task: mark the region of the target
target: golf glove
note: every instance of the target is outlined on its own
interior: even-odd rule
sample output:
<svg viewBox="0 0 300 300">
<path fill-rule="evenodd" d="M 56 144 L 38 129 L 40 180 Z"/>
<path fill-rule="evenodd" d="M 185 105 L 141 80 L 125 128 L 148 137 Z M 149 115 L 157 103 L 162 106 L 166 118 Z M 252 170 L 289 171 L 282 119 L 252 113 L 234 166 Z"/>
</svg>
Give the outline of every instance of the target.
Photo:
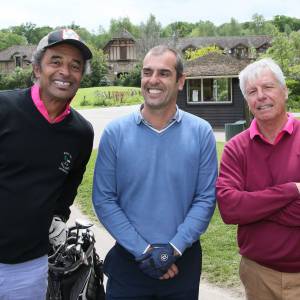
<svg viewBox="0 0 300 300">
<path fill-rule="evenodd" d="M 56 247 L 62 244 L 66 241 L 67 235 L 67 228 L 66 223 L 62 221 L 62 219 L 58 216 L 54 216 L 49 230 L 49 243 Z"/>
<path fill-rule="evenodd" d="M 174 262 L 176 261 L 177 257 L 174 256 L 174 251 L 173 247 L 169 244 L 156 244 L 152 245 L 152 249 L 139 257 L 135 259 L 139 264 L 140 270 L 147 275 L 153 278 L 158 279 L 165 274 Z"/>
</svg>

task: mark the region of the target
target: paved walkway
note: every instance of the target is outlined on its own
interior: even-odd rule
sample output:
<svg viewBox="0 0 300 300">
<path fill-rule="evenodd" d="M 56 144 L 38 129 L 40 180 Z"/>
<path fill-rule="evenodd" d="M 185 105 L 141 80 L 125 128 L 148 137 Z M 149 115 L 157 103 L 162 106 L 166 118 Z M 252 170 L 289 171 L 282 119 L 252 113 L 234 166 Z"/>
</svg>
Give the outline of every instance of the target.
<svg viewBox="0 0 300 300">
<path fill-rule="evenodd" d="M 79 113 L 83 115 L 87 119 L 90 121 L 94 129 L 95 135 L 93 148 L 98 148 L 100 138 L 103 130 L 108 123 L 114 119 L 128 114 L 138 109 L 139 105 L 133 105 L 131 106 L 111 107 L 105 108 L 87 109 L 83 110 L 79 110 Z M 217 141 L 225 141 L 225 135 L 224 131 L 218 131 L 214 133 Z"/>
<path fill-rule="evenodd" d="M 200 285 L 200 289 L 199 300 L 243 300 L 242 296 L 237 294 L 237 292 L 234 292 L 227 289 L 223 289 L 212 285 L 202 280 Z M 102 260 L 105 257 L 110 248 L 114 245 L 115 241 L 105 229 L 100 225 L 102 224 L 96 223 L 92 228 L 95 235 L 97 252 Z M 70 218 L 68 222 L 69 225 L 73 225 L 76 219 L 83 219 L 88 220 L 88 217 L 82 214 L 80 210 L 74 205 L 71 208 L 71 214 Z"/>
</svg>

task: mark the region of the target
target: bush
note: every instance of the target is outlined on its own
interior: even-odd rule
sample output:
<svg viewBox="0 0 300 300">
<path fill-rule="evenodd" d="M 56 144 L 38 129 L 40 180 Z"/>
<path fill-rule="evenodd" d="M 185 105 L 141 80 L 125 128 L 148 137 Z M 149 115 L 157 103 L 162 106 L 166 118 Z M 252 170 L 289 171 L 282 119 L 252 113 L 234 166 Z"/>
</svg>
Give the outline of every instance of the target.
<svg viewBox="0 0 300 300">
<path fill-rule="evenodd" d="M 90 104 L 90 103 L 86 96 L 84 94 L 83 98 L 79 101 L 80 106 L 89 106 Z"/>
<path fill-rule="evenodd" d="M 141 65 L 136 65 L 133 71 L 129 72 L 130 73 L 123 74 L 119 77 L 121 78 L 116 79 L 115 84 L 115 85 L 131 87 L 140 87 L 141 85 Z"/>
<path fill-rule="evenodd" d="M 300 110 L 300 81 L 295 79 L 290 79 L 290 78 L 286 80 L 286 83 L 289 91 L 288 104 L 287 102 L 288 110 Z"/>
<path fill-rule="evenodd" d="M 10 89 L 25 88 L 29 87 L 33 84 L 32 77 L 32 71 L 33 70 L 29 69 L 16 68 L 11 74 L 7 75 L 1 75 L 0 78 L 0 89 L 5 90 Z"/>
</svg>

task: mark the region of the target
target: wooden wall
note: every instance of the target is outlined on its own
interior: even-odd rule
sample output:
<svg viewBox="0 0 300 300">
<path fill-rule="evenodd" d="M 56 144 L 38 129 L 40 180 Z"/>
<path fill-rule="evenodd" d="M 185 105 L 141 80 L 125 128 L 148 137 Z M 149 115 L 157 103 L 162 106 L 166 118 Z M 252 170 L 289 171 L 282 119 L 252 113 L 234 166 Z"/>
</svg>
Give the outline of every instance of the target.
<svg viewBox="0 0 300 300">
<path fill-rule="evenodd" d="M 208 104 L 204 103 L 198 104 L 187 104 L 187 90 L 185 85 L 183 90 L 179 93 L 177 103 L 182 110 L 187 111 L 200 117 L 206 120 L 210 123 L 212 127 L 217 128 L 224 129 L 225 123 L 231 123 L 236 121 L 245 119 L 245 107 L 246 103 L 240 90 L 239 85 L 238 78 L 232 78 L 232 103 L 224 104 Z"/>
</svg>

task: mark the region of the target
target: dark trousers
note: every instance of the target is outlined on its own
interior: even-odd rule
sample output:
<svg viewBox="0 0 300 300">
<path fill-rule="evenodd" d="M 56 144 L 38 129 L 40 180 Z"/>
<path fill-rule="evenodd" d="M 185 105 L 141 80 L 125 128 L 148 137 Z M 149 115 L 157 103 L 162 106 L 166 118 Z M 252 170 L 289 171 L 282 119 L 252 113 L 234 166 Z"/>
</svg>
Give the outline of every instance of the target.
<svg viewBox="0 0 300 300">
<path fill-rule="evenodd" d="M 199 287 L 201 271 L 202 257 L 200 242 L 195 242 L 191 247 L 187 249 L 182 256 L 175 262 L 180 272 L 174 278 L 166 280 L 153 279 L 141 272 L 133 256 L 117 243 L 106 256 L 104 263 L 104 271 L 108 278 L 106 290 L 106 300 L 198 300 Z"/>
</svg>

